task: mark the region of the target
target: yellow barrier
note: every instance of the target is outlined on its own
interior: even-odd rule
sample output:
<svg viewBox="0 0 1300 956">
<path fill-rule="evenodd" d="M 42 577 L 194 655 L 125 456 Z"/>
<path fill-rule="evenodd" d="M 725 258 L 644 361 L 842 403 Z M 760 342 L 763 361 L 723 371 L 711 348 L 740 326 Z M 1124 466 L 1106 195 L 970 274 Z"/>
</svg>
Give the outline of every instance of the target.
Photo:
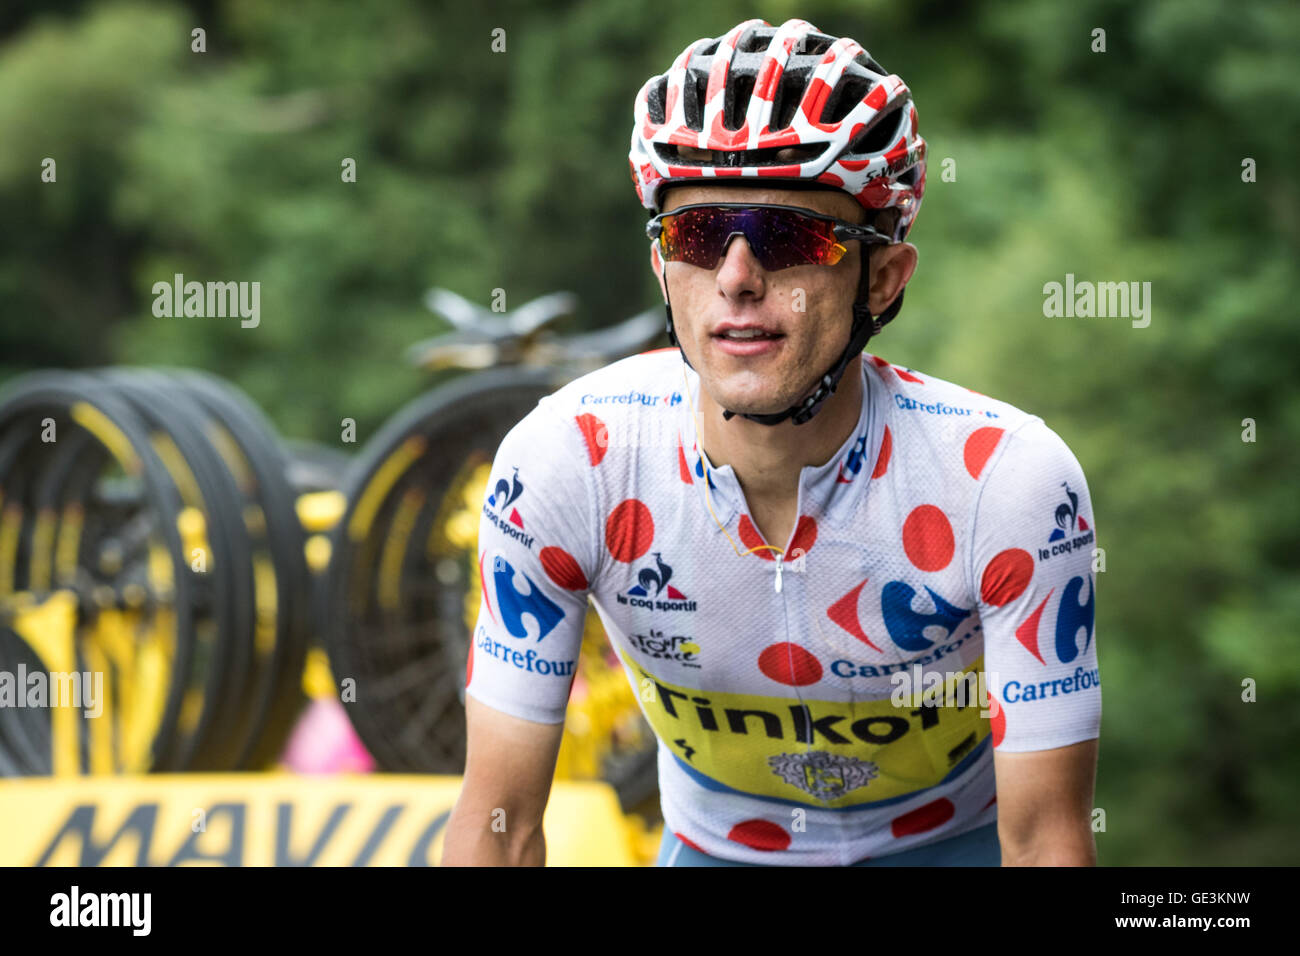
<svg viewBox="0 0 1300 956">
<path fill-rule="evenodd" d="M 459 776 L 355 775 L 319 777 L 272 773 L 155 775 L 85 778 L 27 778 L 0 783 L 0 866 L 318 865 L 431 866 L 441 858 L 446 820 L 462 786 Z M 614 791 L 604 783 L 557 781 L 543 822 L 549 866 L 637 866 L 637 835 L 621 815 Z"/>
</svg>

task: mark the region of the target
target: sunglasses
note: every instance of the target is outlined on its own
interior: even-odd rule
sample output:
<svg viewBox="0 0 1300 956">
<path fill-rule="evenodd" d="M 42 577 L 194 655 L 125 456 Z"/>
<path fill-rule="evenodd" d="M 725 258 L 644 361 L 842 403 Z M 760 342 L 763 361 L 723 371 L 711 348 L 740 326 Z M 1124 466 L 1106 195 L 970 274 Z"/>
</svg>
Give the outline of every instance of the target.
<svg viewBox="0 0 1300 956">
<path fill-rule="evenodd" d="M 854 239 L 873 244 L 889 244 L 891 239 L 870 226 L 848 222 L 802 207 L 737 203 L 687 205 L 656 216 L 645 225 L 648 238 L 658 241 L 661 255 L 665 261 L 681 261 L 707 269 L 715 269 L 733 235 L 742 234 L 765 270 L 774 271 L 800 265 L 835 265 L 847 251 L 842 242 Z"/>
</svg>

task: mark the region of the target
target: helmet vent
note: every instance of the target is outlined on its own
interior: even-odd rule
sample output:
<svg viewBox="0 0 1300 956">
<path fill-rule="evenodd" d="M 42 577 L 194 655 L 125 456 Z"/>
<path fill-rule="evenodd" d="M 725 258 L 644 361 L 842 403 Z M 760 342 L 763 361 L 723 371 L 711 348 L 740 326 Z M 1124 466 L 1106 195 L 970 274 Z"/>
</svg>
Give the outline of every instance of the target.
<svg viewBox="0 0 1300 956">
<path fill-rule="evenodd" d="M 740 128 L 744 121 L 746 111 L 749 104 L 755 83 L 755 76 L 751 73 L 733 75 L 732 82 L 728 83 L 725 93 L 724 112 L 724 128 L 731 130 L 736 130 Z"/>
<path fill-rule="evenodd" d="M 857 106 L 861 103 L 875 84 L 870 78 L 846 73 L 829 96 L 822 113 L 821 123 L 836 123 L 841 121 Z"/>
<path fill-rule="evenodd" d="M 854 62 L 872 72 L 883 76 L 887 75 L 887 71 L 881 66 L 868 54 L 864 52 L 856 57 Z"/>
<path fill-rule="evenodd" d="M 684 86 L 684 103 L 685 119 L 687 127 L 694 130 L 703 130 L 703 110 L 707 91 L 708 79 L 708 71 L 695 68 L 688 68 Z"/>
<path fill-rule="evenodd" d="M 770 126 L 773 131 L 788 128 L 805 90 L 811 73 L 810 69 L 787 68 L 782 76 L 774 99 L 772 120 Z"/>
<path fill-rule="evenodd" d="M 775 32 L 770 30 L 752 29 L 737 46 L 737 52 L 744 53 L 761 53 L 767 51 Z"/>
<path fill-rule="evenodd" d="M 665 75 L 656 83 L 651 86 L 647 94 L 647 102 L 649 118 L 652 123 L 659 125 L 666 122 L 666 90 L 669 78 Z"/>
<path fill-rule="evenodd" d="M 792 53 L 800 55 L 819 57 L 826 52 L 834 42 L 834 38 L 822 34 L 810 33 L 805 35 L 795 47 Z"/>
<path fill-rule="evenodd" d="M 877 117 L 870 127 L 853 140 L 846 152 L 850 154 L 875 154 L 887 149 L 896 139 L 903 117 L 904 101 L 889 111 Z"/>
</svg>

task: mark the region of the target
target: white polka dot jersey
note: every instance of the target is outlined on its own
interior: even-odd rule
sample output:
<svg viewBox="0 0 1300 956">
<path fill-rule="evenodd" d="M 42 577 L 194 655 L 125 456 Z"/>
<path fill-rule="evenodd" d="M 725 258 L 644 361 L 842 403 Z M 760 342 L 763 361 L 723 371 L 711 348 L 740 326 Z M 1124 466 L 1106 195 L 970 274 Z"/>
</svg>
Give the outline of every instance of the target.
<svg viewBox="0 0 1300 956">
<path fill-rule="evenodd" d="M 687 844 L 718 858 L 779 865 L 844 865 L 933 843 L 997 821 L 993 754 L 1058 748 L 1099 736 L 1101 701 L 1095 630 L 1094 514 L 1084 475 L 1069 448 L 1041 419 L 962 387 L 863 354 L 863 406 L 856 427 L 830 461 L 801 469 L 795 526 L 789 542 L 763 542 L 731 466 L 712 467 L 696 438 L 699 378 L 672 348 L 626 358 L 577 379 L 546 398 L 508 433 L 497 451 L 482 511 L 477 553 L 482 598 L 467 670 L 467 695 L 501 712 L 536 722 L 563 723 L 590 599 L 658 739 L 659 780 L 665 824 Z"/>
</svg>

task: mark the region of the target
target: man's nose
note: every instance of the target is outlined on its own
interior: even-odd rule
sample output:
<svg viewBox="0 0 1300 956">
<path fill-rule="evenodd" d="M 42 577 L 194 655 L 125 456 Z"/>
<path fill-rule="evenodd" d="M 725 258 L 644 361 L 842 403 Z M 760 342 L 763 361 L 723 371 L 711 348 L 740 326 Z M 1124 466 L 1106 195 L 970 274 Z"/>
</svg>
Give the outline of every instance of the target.
<svg viewBox="0 0 1300 956">
<path fill-rule="evenodd" d="M 746 277 L 761 276 L 763 268 L 743 232 L 737 230 L 729 235 L 725 241 L 721 262 L 721 272 L 739 273 Z"/>
</svg>

